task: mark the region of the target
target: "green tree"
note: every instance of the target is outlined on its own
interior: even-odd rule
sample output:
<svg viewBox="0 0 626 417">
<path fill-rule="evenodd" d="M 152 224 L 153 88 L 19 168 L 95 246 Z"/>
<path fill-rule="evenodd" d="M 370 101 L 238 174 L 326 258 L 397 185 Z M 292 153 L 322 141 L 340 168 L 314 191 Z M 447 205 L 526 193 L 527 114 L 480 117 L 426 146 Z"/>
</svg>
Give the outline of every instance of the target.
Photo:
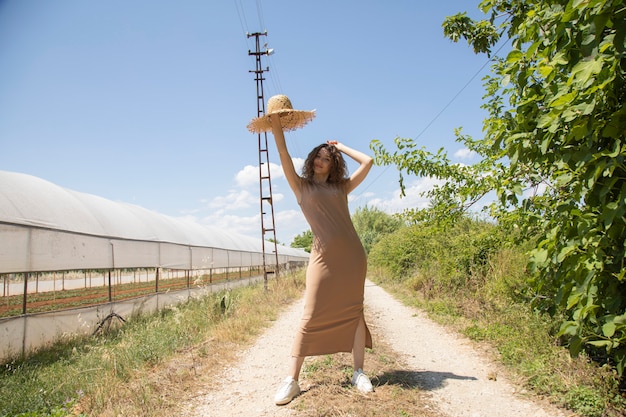
<svg viewBox="0 0 626 417">
<path fill-rule="evenodd" d="M 549 311 L 562 310 L 567 316 L 559 334 L 569 339 L 570 352 L 575 355 L 583 348 L 612 357 L 620 375 L 626 364 L 626 268 L 624 264 L 626 228 L 626 111 L 622 108 L 625 97 L 626 6 L 622 0 L 484 0 L 478 5 L 488 18 L 477 22 L 462 13 L 447 18 L 443 25 L 445 36 L 455 41 L 466 39 L 476 52 L 492 55 L 492 49 L 502 38 L 512 46 L 505 58 L 494 58 L 491 75 L 485 78 L 487 118 L 484 122 L 485 138 L 476 141 L 457 132 L 457 139 L 483 158 L 479 163 L 469 166 L 452 165 L 443 150 L 434 154 L 418 148 L 412 140 L 396 138 L 397 152 L 388 152 L 377 140 L 371 144 L 379 164 L 396 164 L 401 173 L 427 175 L 446 180 L 445 184 L 429 192 L 434 202 L 432 210 L 439 218 L 453 218 L 494 190 L 499 198 L 489 208 L 502 226 L 515 226 L 528 238 L 537 238 L 537 245 L 530 255 L 530 265 L 536 277 L 532 283 L 541 306 Z"/>
<path fill-rule="evenodd" d="M 303 248 L 307 252 L 311 252 L 312 243 L 313 239 L 313 235 L 311 230 L 308 230 L 294 237 L 294 239 L 290 246 L 293 248 Z"/>
<path fill-rule="evenodd" d="M 399 217 L 390 215 L 376 208 L 370 208 L 366 206 L 362 208 L 358 208 L 352 216 L 352 220 L 356 231 L 360 238 L 366 252 L 369 253 L 374 244 L 380 240 L 384 236 L 393 233 L 403 225 L 403 221 Z"/>
</svg>

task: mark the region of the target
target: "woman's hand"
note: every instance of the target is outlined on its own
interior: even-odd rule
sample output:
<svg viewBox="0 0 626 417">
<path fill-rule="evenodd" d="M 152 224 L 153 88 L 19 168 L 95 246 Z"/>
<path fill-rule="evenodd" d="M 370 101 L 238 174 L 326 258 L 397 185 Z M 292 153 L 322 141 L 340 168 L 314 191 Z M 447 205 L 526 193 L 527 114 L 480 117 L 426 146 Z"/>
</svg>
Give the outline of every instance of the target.
<svg viewBox="0 0 626 417">
<path fill-rule="evenodd" d="M 327 143 L 329 145 L 334 146 L 341 152 L 342 152 L 340 148 L 341 146 L 341 145 L 338 141 L 334 140 L 328 140 Z"/>
</svg>

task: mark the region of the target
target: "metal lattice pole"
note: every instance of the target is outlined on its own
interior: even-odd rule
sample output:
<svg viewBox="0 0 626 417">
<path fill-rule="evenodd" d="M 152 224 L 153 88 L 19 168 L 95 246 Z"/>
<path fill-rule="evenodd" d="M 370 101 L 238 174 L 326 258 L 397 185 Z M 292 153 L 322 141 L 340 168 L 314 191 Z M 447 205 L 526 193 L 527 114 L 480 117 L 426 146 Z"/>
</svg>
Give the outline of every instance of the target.
<svg viewBox="0 0 626 417">
<path fill-rule="evenodd" d="M 264 285 L 267 291 L 268 273 L 274 273 L 278 278 L 279 272 L 279 267 L 275 223 L 272 193 L 267 133 L 258 133 L 259 167 L 259 184 L 261 223 Z M 270 68 L 263 69 L 261 63 L 261 57 L 271 53 L 271 49 L 261 51 L 260 36 L 266 36 L 267 32 L 259 33 L 247 34 L 248 38 L 255 37 L 256 48 L 254 52 L 248 50 L 248 54 L 256 57 L 256 66 L 255 70 L 250 72 L 255 74 L 255 78 L 257 91 L 257 117 L 265 115 L 265 103 L 263 87 L 263 73 Z M 273 243 L 273 252 L 275 259 L 275 266 L 274 270 L 270 270 L 268 266 L 266 250 L 266 236 L 269 232 Z"/>
</svg>

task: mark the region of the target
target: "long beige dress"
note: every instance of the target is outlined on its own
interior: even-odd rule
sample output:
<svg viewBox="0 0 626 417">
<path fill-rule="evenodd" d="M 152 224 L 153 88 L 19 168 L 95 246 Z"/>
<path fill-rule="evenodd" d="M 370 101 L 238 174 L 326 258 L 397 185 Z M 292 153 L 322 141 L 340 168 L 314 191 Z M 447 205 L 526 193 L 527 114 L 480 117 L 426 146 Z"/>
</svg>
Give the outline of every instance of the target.
<svg viewBox="0 0 626 417">
<path fill-rule="evenodd" d="M 366 254 L 352 223 L 348 207 L 347 195 L 343 185 L 317 184 L 302 180 L 301 199 L 299 203 L 303 213 L 311 228 L 314 238 L 306 275 L 305 305 L 299 330 L 296 335 L 292 351 L 292 356 L 310 356 L 352 351 L 355 333 L 360 320 L 364 318 L 364 285 L 367 269 Z M 372 348 L 371 335 L 366 325 L 366 347 Z"/>
</svg>

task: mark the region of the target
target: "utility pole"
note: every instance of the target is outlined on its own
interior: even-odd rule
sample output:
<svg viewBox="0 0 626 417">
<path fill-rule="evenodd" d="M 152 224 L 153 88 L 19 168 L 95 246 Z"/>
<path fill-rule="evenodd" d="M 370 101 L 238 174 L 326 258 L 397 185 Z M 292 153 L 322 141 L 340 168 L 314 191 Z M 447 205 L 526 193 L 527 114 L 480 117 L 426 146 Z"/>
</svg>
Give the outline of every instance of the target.
<svg viewBox="0 0 626 417">
<path fill-rule="evenodd" d="M 279 273 L 279 266 L 274 214 L 271 179 L 268 147 L 267 132 L 258 133 L 259 169 L 259 179 L 262 247 L 264 287 L 267 291 L 268 281 L 268 274 L 273 273 L 278 277 Z M 263 87 L 263 73 L 270 70 L 267 66 L 264 71 L 261 64 L 261 57 L 265 55 L 269 55 L 273 53 L 273 49 L 268 49 L 261 51 L 260 40 L 260 36 L 267 36 L 267 32 L 247 34 L 248 38 L 255 37 L 256 48 L 254 52 L 248 50 L 248 54 L 256 57 L 256 67 L 254 71 L 248 71 L 255 74 L 256 87 L 257 91 L 257 117 L 262 117 L 265 113 L 265 103 Z M 273 270 L 269 269 L 266 250 L 266 234 L 269 233 L 273 243 L 274 264 L 275 266 Z"/>
</svg>

